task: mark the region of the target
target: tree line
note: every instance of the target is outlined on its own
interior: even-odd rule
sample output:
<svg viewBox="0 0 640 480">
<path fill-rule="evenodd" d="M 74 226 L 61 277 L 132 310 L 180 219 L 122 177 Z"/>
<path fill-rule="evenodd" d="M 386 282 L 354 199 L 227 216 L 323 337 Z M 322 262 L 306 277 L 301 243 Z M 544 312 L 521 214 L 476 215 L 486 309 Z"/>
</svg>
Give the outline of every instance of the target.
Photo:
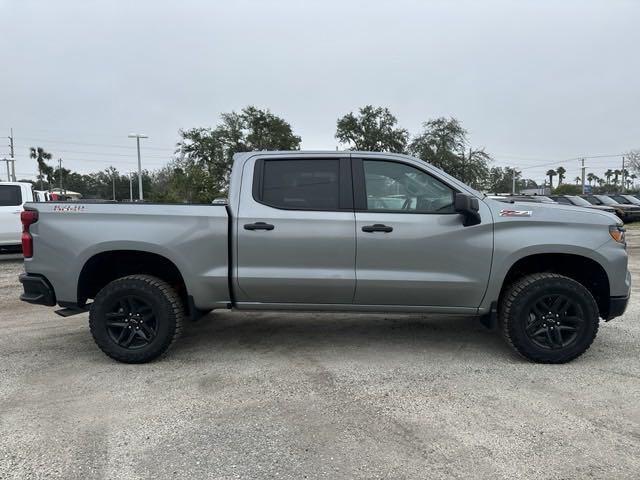
<svg viewBox="0 0 640 480">
<path fill-rule="evenodd" d="M 202 127 L 179 131 L 174 158 L 162 169 L 143 172 L 143 187 L 146 200 L 159 202 L 183 202 L 208 203 L 227 194 L 233 154 L 237 152 L 268 150 L 299 150 L 302 138 L 294 133 L 290 123 L 266 109 L 247 106 L 239 112 L 223 113 L 215 127 Z M 512 167 L 491 166 L 493 159 L 485 149 L 471 146 L 467 131 L 456 118 L 439 117 L 425 121 L 415 135 L 398 125 L 397 119 L 388 108 L 366 105 L 337 119 L 335 137 L 346 150 L 379 151 L 410 154 L 441 169 L 476 189 L 498 193 L 511 192 L 514 175 L 516 179 L 516 190 L 539 187 L 534 180 L 523 178 L 521 172 Z M 79 192 L 86 198 L 95 198 L 124 200 L 129 198 L 130 178 L 113 167 L 98 172 L 83 174 L 49 165 L 52 155 L 40 147 L 33 147 L 29 153 L 38 165 L 37 188 L 48 189 L 58 186 L 61 180 L 65 189 Z M 617 185 L 619 179 L 634 180 L 636 176 L 616 170 L 609 170 L 605 172 L 606 182 L 600 185 L 601 180 L 591 172 L 587 177 L 589 184 L 604 186 Z M 553 177 L 558 176 L 558 187 L 565 181 L 566 170 L 561 166 L 546 173 L 553 188 Z M 137 198 L 137 178 L 133 178 L 134 198 Z"/>
</svg>

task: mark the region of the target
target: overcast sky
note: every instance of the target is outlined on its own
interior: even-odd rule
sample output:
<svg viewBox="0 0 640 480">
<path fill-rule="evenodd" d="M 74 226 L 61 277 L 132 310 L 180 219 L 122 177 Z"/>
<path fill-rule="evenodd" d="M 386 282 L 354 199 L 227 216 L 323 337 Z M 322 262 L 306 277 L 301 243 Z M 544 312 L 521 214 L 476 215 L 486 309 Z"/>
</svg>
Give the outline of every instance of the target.
<svg viewBox="0 0 640 480">
<path fill-rule="evenodd" d="M 27 159 L 28 146 L 43 146 L 68 167 L 85 172 L 116 166 L 125 172 L 135 168 L 135 150 L 128 132 L 143 132 L 151 137 L 143 142 L 143 165 L 155 169 L 167 162 L 178 136 L 177 129 L 215 125 L 221 113 L 252 105 L 267 107 L 290 122 L 306 149 L 335 149 L 335 119 L 365 104 L 388 106 L 404 128 L 417 133 L 423 121 L 438 116 L 456 116 L 468 130 L 473 146 L 484 146 L 498 164 L 524 167 L 524 176 L 541 181 L 548 164 L 566 166 L 569 181 L 579 174 L 578 161 L 565 159 L 587 155 L 617 154 L 640 146 L 640 0 L 570 1 L 418 1 L 293 0 L 173 1 L 56 1 L 0 0 L 1 37 L 0 44 L 0 131 L 4 138 L 14 128 L 20 177 L 35 175 L 35 162 Z M 620 157 L 586 160 L 595 174 L 620 165 Z M 0 160 L 9 149 L 0 147 Z"/>
</svg>

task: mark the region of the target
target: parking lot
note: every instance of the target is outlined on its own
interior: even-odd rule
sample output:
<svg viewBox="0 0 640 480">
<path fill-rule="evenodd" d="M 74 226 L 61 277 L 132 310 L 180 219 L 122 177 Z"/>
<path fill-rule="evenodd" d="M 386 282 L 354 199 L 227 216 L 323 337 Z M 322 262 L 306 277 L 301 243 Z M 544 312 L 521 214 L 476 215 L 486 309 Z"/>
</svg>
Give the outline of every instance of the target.
<svg viewBox="0 0 640 480">
<path fill-rule="evenodd" d="M 147 365 L 121 365 L 109 359 L 92 343 L 85 314 L 63 319 L 48 309 L 19 302 L 21 261 L 16 255 L 0 261 L 0 478 L 364 478 L 637 478 L 640 467 L 640 305 L 640 230 L 630 232 L 629 240 L 635 285 L 633 300 L 624 316 L 601 326 L 599 336 L 587 354 L 572 363 L 558 366 L 531 364 L 515 356 L 497 334 L 485 330 L 472 319 L 415 315 L 290 314 L 219 312 L 188 325 L 184 335 L 164 359 Z"/>
</svg>

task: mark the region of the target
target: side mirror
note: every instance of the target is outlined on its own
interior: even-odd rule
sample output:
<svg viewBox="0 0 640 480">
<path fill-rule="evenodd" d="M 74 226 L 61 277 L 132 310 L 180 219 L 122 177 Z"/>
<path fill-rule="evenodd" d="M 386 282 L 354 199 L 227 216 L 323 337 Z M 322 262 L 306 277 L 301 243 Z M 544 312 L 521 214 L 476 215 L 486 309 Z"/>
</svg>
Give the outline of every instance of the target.
<svg viewBox="0 0 640 480">
<path fill-rule="evenodd" d="M 463 226 L 469 226 L 476 225 L 481 223 L 481 218 L 479 212 L 479 203 L 478 199 L 470 195 L 462 193 L 455 193 L 454 204 L 454 211 L 463 215 Z"/>
</svg>

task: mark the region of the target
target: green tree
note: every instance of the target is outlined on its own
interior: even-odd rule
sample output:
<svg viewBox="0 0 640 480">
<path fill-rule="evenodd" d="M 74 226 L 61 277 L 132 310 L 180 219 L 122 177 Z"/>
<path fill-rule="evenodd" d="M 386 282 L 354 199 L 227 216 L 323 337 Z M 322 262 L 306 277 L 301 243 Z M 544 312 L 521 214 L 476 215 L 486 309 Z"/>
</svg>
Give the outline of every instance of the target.
<svg viewBox="0 0 640 480">
<path fill-rule="evenodd" d="M 578 176 L 574 178 L 575 184 L 576 185 L 578 185 L 581 181 L 581 177 Z"/>
<path fill-rule="evenodd" d="M 457 119 L 440 117 L 423 123 L 423 131 L 413 139 L 409 145 L 409 152 L 413 155 L 459 179 L 475 188 L 483 188 L 489 179 L 490 173 L 488 164 L 493 159 L 482 149 L 468 148 L 467 132 Z"/>
<path fill-rule="evenodd" d="M 550 169 L 546 172 L 546 176 L 550 177 L 549 178 L 550 188 L 553 189 L 553 177 L 557 175 L 557 173 L 555 170 L 551 169 Z"/>
<path fill-rule="evenodd" d="M 155 176 L 154 180 L 164 182 L 168 192 L 156 191 L 158 195 L 176 200 L 180 199 L 192 202 L 209 202 L 220 195 L 226 195 L 234 153 L 261 150 L 297 150 L 300 146 L 301 138 L 293 133 L 291 125 L 283 119 L 273 114 L 268 110 L 262 110 L 249 105 L 239 113 L 234 112 L 221 114 L 221 124 L 214 128 L 195 128 L 179 132 L 181 137 L 177 145 L 177 157 L 170 165 Z"/>
<path fill-rule="evenodd" d="M 617 187 L 619 179 L 619 175 L 620 176 L 622 172 L 619 170 L 617 169 L 613 171 L 613 185 Z"/>
<path fill-rule="evenodd" d="M 558 176 L 558 186 L 562 184 L 565 177 L 566 171 L 566 170 L 564 167 L 560 166 L 556 169 L 556 172 Z"/>
<path fill-rule="evenodd" d="M 614 174 L 614 173 L 611 169 L 607 169 L 604 174 L 606 179 L 606 184 L 609 185 L 610 183 L 610 179 Z"/>
<path fill-rule="evenodd" d="M 42 147 L 30 147 L 30 158 L 37 160 L 38 170 L 38 174 L 37 178 L 40 186 L 40 190 L 44 190 L 44 180 L 46 177 L 47 183 L 47 188 L 50 188 L 52 180 L 53 173 L 53 168 L 45 162 L 51 159 L 52 155 L 44 150 Z"/>
<path fill-rule="evenodd" d="M 591 173 L 588 173 L 586 178 L 590 186 L 592 185 L 592 183 L 595 179 L 596 178 L 594 174 L 590 172 Z"/>
<path fill-rule="evenodd" d="M 338 119 L 335 137 L 341 143 L 347 145 L 347 149 L 366 151 L 382 151 L 398 153 L 405 153 L 409 136 L 408 131 L 397 126 L 397 119 L 388 108 L 367 105 L 359 109 L 357 114 L 351 112 Z"/>
</svg>

